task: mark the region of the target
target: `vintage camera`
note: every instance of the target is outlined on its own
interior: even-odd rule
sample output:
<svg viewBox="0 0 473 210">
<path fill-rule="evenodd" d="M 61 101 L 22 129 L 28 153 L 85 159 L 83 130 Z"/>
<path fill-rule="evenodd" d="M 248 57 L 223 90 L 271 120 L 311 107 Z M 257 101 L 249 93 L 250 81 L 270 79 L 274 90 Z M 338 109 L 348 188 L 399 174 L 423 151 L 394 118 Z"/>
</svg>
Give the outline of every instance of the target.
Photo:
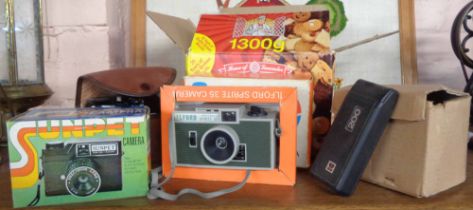
<svg viewBox="0 0 473 210">
<path fill-rule="evenodd" d="M 269 170 L 276 168 L 277 157 L 276 152 L 278 140 L 280 133 L 277 106 L 265 107 L 237 104 L 179 104 L 173 113 L 172 127 L 174 131 L 171 136 L 170 140 L 174 141 L 175 151 L 175 161 L 177 166 L 216 168 Z"/>
<path fill-rule="evenodd" d="M 45 193 L 48 196 L 65 195 L 73 195 L 81 197 L 91 196 L 98 192 L 117 191 L 122 189 L 122 169 L 121 160 L 122 154 L 121 145 L 121 141 L 105 141 L 75 141 L 56 143 L 48 143 L 42 153 L 42 164 L 44 173 Z"/>
</svg>

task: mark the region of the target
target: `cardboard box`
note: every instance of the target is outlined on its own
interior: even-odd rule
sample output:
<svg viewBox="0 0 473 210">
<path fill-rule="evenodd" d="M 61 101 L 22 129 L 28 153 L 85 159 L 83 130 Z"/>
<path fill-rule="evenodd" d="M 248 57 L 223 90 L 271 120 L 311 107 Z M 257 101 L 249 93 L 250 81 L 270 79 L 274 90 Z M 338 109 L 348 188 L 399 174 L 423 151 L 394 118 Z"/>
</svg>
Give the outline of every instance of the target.
<svg viewBox="0 0 473 210">
<path fill-rule="evenodd" d="M 280 78 L 293 75 L 304 78 L 310 78 L 315 74 L 319 74 L 327 68 L 331 74 L 332 58 L 330 47 L 330 36 L 329 13 L 325 7 L 317 5 L 307 5 L 303 6 L 285 6 L 251 7 L 227 9 L 222 10 L 222 14 L 210 15 L 206 14 L 202 15 L 197 28 L 190 21 L 154 12 L 148 12 L 148 16 L 187 54 L 186 65 L 186 75 L 232 77 Z"/>
<path fill-rule="evenodd" d="M 400 92 L 400 96 L 390 122 L 383 135 L 365 171 L 362 179 L 369 182 L 416 197 L 429 197 L 464 182 L 466 177 L 466 165 L 470 102 L 470 96 L 465 93 L 451 90 L 439 85 L 404 85 L 406 86 L 391 86 Z M 335 92 L 332 109 L 335 114 L 340 107 L 350 87 L 346 87 Z"/>
<path fill-rule="evenodd" d="M 102 109 L 66 109 L 32 110 L 7 121 L 8 142 L 13 203 L 14 207 L 38 206 L 114 199 L 143 196 L 148 192 L 149 162 L 149 112 L 146 108 Z"/>
<path fill-rule="evenodd" d="M 297 167 L 306 168 L 310 167 L 311 159 L 312 131 L 313 94 L 312 80 L 279 79 L 265 79 L 243 78 L 226 78 L 204 77 L 192 77 L 186 76 L 184 79 L 184 84 L 192 86 L 234 86 L 243 87 L 250 86 L 273 87 L 283 86 L 288 87 L 293 87 L 297 88 L 297 99 L 298 97 L 297 106 Z"/>
<path fill-rule="evenodd" d="M 162 140 L 162 146 L 163 172 L 166 177 L 170 175 L 171 170 L 170 145 L 170 125 L 173 119 L 172 116 L 177 103 L 213 103 L 236 104 L 275 104 L 279 105 L 281 133 L 279 140 L 278 162 L 277 167 L 267 170 L 255 170 L 251 169 L 251 175 L 247 183 L 255 183 L 279 185 L 294 185 L 296 180 L 296 123 L 297 95 L 295 88 L 283 87 L 205 87 L 183 86 L 166 86 L 161 89 L 161 99 L 162 129 L 163 133 Z M 196 179 L 200 180 L 221 181 L 241 182 L 245 176 L 246 169 L 239 169 L 216 168 L 217 164 L 213 167 L 202 167 L 182 166 L 177 164 L 172 178 Z"/>
</svg>

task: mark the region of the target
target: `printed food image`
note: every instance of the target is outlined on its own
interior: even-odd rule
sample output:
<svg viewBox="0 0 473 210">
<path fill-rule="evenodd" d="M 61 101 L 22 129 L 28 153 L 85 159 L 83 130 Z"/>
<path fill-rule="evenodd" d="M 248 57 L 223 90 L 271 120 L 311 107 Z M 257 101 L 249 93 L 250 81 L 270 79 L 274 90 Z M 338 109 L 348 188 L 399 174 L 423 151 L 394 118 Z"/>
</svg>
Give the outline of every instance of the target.
<svg viewBox="0 0 473 210">
<path fill-rule="evenodd" d="M 247 14 L 202 15 L 188 53 L 186 62 L 187 75 L 247 77 L 256 78 L 290 78 L 295 77 L 311 79 L 311 70 L 317 62 L 320 56 L 330 55 L 330 27 L 328 10 L 322 10 L 313 11 L 273 13 Z M 311 56 L 301 56 L 301 52 Z M 299 57 L 306 60 L 298 60 Z"/>
<path fill-rule="evenodd" d="M 312 73 L 314 84 L 316 84 L 320 82 L 325 85 L 330 86 L 332 86 L 333 82 L 333 71 L 329 65 L 324 61 L 322 60 L 318 60 L 314 66 L 310 71 Z"/>
<path fill-rule="evenodd" d="M 311 69 L 315 66 L 317 62 L 320 59 L 318 54 L 314 52 L 306 51 L 308 52 L 300 52 L 296 53 L 297 62 L 298 64 L 298 68 L 293 72 L 294 76 L 302 78 L 306 78 L 310 79 L 312 77 L 311 73 Z"/>
<path fill-rule="evenodd" d="M 284 37 L 279 39 L 284 41 L 284 52 L 276 55 L 271 58 L 271 52 L 265 52 L 264 61 L 272 61 L 277 60 L 277 63 L 289 65 L 291 66 L 293 76 L 297 78 L 306 79 L 312 78 L 314 82 L 314 85 L 318 83 L 319 79 L 323 78 L 324 84 L 331 87 L 333 80 L 333 71 L 331 67 L 332 62 L 320 58 L 330 56 L 330 27 L 329 18 L 319 13 L 303 12 L 295 12 L 288 19 L 284 21 L 285 29 Z M 289 57 L 285 54 L 293 54 L 292 59 L 279 59 L 279 57 Z"/>
<path fill-rule="evenodd" d="M 336 82 L 334 78 L 334 72 L 332 67 L 334 59 L 333 54 L 328 56 L 322 56 L 317 62 L 311 70 L 312 78 L 314 86 L 314 103 L 316 106 L 315 110 L 313 114 L 314 120 L 313 129 L 315 136 L 323 136 L 327 133 L 330 126 L 330 114 L 331 102 L 333 90 L 333 86 Z"/>
<path fill-rule="evenodd" d="M 298 52 L 305 51 L 311 51 L 326 54 L 330 52 L 330 32 L 329 34 L 330 24 L 327 18 L 322 16 L 312 18 L 312 16 L 316 16 L 309 12 L 295 12 L 292 17 L 292 21 L 286 21 L 285 32 L 286 38 L 286 46 L 285 50 L 288 52 L 294 51 Z"/>
<path fill-rule="evenodd" d="M 332 96 L 334 80 L 333 76 L 334 76 L 333 68 L 331 68 L 334 58 L 333 54 L 328 56 L 321 56 L 320 58 L 311 70 L 312 78 L 314 86 L 314 102 L 317 106 L 315 110 L 314 117 L 324 116 L 330 118 L 331 96 Z"/>
<path fill-rule="evenodd" d="M 297 36 L 301 37 L 302 34 L 304 30 L 303 27 L 304 27 L 303 24 L 310 19 L 311 13 L 309 12 L 297 12 L 293 14 L 293 28 L 292 26 L 293 32 L 295 34 L 289 34 L 288 37 L 291 36 Z"/>
</svg>

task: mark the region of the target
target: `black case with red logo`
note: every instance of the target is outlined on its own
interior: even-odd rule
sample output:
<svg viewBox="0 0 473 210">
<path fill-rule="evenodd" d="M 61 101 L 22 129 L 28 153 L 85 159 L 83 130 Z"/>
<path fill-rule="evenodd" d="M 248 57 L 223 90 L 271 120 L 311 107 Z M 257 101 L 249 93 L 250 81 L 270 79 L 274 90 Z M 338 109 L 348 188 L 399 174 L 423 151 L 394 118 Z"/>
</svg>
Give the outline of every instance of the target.
<svg viewBox="0 0 473 210">
<path fill-rule="evenodd" d="M 358 80 L 354 85 L 347 95 L 319 151 L 311 168 L 311 173 L 331 189 L 337 193 L 343 195 L 351 195 L 354 191 L 369 160 L 384 130 L 388 123 L 397 101 L 399 93 L 395 90 L 388 88 L 363 80 Z"/>
</svg>

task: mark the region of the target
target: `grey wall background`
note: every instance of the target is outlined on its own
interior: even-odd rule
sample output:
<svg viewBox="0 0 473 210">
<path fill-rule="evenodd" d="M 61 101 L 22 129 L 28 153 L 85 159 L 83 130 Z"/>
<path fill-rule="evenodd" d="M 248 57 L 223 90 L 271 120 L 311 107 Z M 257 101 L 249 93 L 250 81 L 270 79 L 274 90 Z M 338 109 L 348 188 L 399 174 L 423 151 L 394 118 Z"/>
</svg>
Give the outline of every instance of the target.
<svg viewBox="0 0 473 210">
<path fill-rule="evenodd" d="M 455 17 L 459 10 L 470 1 L 466 0 L 450 0 L 446 1 L 432 0 L 416 0 L 416 22 L 417 44 L 417 58 L 419 78 L 419 82 L 424 83 L 438 83 L 446 85 L 453 88 L 462 89 L 466 84 L 461 72 L 461 68 L 459 62 L 453 53 L 450 41 L 450 30 Z"/>
</svg>

